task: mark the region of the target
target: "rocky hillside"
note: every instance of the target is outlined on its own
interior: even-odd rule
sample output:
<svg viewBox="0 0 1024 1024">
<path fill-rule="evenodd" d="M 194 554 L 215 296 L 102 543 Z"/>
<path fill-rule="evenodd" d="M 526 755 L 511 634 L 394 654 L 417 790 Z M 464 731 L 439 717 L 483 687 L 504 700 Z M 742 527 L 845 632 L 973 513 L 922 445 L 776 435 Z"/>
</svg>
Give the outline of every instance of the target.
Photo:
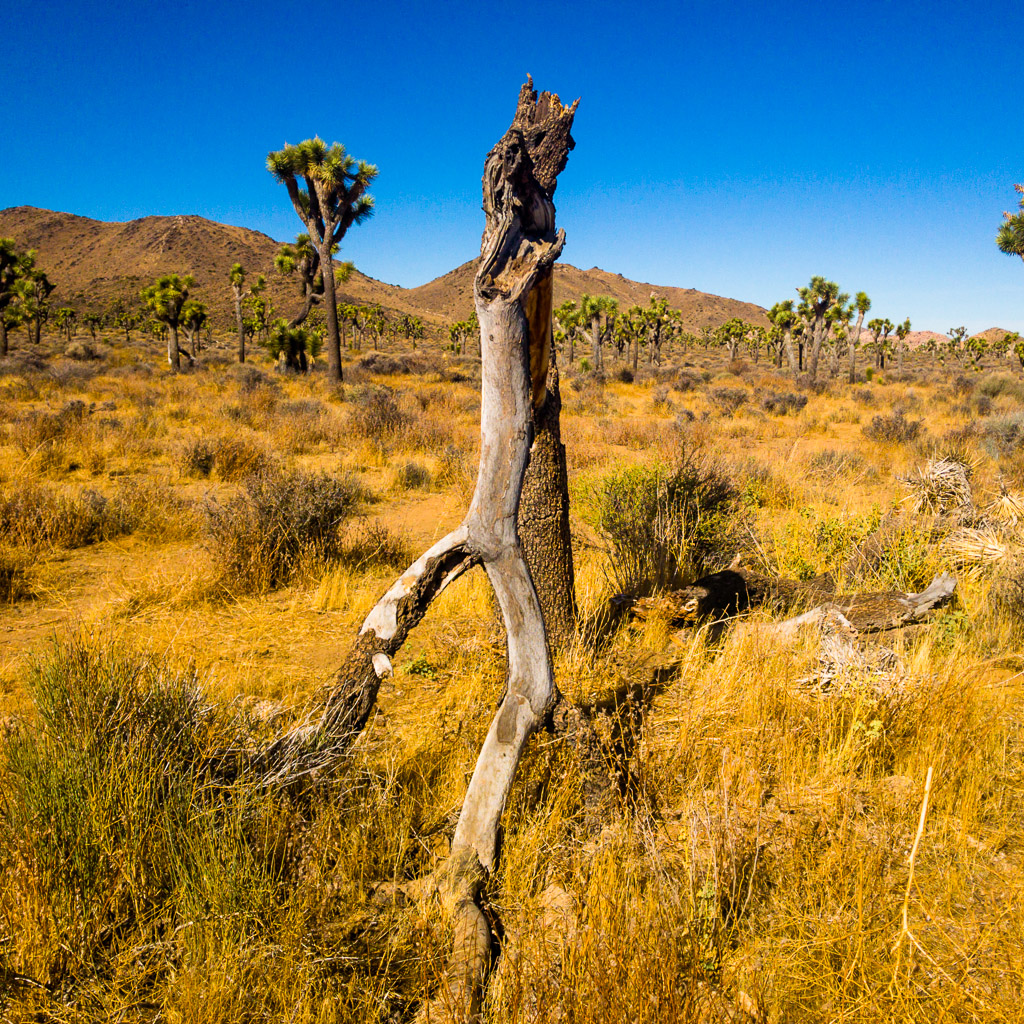
<svg viewBox="0 0 1024 1024">
<path fill-rule="evenodd" d="M 114 296 L 137 302 L 139 289 L 163 272 L 193 273 L 197 281 L 194 296 L 208 303 L 218 325 L 227 328 L 233 315 L 227 276 L 231 264 L 241 262 L 251 274 L 266 273 L 274 306 L 286 314 L 299 307 L 293 282 L 273 272 L 273 258 L 279 244 L 266 235 L 250 229 L 218 223 L 193 215 L 147 217 L 123 223 L 102 221 L 30 207 L 17 207 L 0 211 L 0 236 L 12 236 L 20 246 L 38 249 L 38 261 L 57 286 L 55 300 L 81 308 L 103 308 Z M 686 326 L 694 330 L 706 324 L 716 325 L 733 316 L 764 324 L 764 309 L 753 304 L 687 289 L 642 283 L 596 268 L 584 271 L 565 263 L 556 265 L 555 303 L 587 293 L 613 296 L 624 306 L 647 303 L 652 293 L 667 299 L 672 307 L 682 309 Z M 357 272 L 342 290 L 346 301 L 380 304 L 389 311 L 419 315 L 439 330 L 450 321 L 467 317 L 471 310 L 475 259 L 424 285 L 409 289 L 377 281 Z"/>
</svg>

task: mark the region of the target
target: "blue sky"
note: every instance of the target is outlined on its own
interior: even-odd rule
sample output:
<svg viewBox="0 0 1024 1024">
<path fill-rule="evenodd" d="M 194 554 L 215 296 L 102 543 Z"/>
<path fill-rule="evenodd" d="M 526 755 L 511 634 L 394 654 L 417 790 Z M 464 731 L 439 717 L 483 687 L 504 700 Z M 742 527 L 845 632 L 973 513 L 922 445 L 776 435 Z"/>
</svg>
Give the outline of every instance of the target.
<svg viewBox="0 0 1024 1024">
<path fill-rule="evenodd" d="M 582 97 L 574 132 L 577 144 L 556 194 L 559 221 L 569 236 L 563 259 L 583 268 L 597 266 L 641 280 L 700 289 L 770 305 L 819 272 L 872 297 L 875 313 L 939 332 L 962 322 L 973 332 L 994 325 L 1024 331 L 1024 262 L 1000 254 L 992 242 L 1003 210 L 1014 208 L 1013 181 L 1024 181 L 1024 91 L 1018 59 L 1024 16 L 1022 3 L 570 3 L 298 4 L 280 0 L 233 4 L 78 3 L 10 4 L 0 19 L 0 81 L 6 114 L 0 136 L 0 207 L 28 204 L 114 221 L 152 214 L 194 213 L 289 238 L 300 228 L 285 194 L 264 169 L 268 150 L 317 134 L 378 165 L 377 214 L 346 237 L 342 254 L 371 276 L 408 286 L 424 283 L 477 253 L 481 228 L 480 179 L 484 155 L 508 125 L 524 73 L 565 98 Z"/>
</svg>

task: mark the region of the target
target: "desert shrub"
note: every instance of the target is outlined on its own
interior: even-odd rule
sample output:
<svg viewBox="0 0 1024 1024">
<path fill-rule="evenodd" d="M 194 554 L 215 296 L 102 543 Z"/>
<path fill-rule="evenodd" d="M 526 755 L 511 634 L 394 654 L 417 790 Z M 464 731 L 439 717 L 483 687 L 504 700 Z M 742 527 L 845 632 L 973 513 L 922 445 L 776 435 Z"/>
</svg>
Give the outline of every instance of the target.
<svg viewBox="0 0 1024 1024">
<path fill-rule="evenodd" d="M 1007 396 L 1018 401 L 1024 401 L 1024 380 L 1007 374 L 988 374 L 978 382 L 978 390 L 980 394 L 990 398 Z"/>
<path fill-rule="evenodd" d="M 992 411 L 993 404 L 991 398 L 982 392 L 975 397 L 975 410 L 978 416 L 988 416 Z"/>
<path fill-rule="evenodd" d="M 683 392 L 699 389 L 705 381 L 698 372 L 681 369 L 674 374 L 671 385 L 675 389 Z"/>
<path fill-rule="evenodd" d="M 226 481 L 237 481 L 249 476 L 266 472 L 272 467 L 273 461 L 266 449 L 256 441 L 242 437 L 221 439 L 213 445 L 213 465 L 219 477 Z"/>
<path fill-rule="evenodd" d="M 710 390 L 708 396 L 712 405 L 724 416 L 733 414 L 749 400 L 750 394 L 746 389 L 723 386 L 718 386 Z"/>
<path fill-rule="evenodd" d="M 0 533 L 27 547 L 46 545 L 74 548 L 119 536 L 131 531 L 131 524 L 126 519 L 123 506 L 94 490 L 86 489 L 74 494 L 62 493 L 43 487 L 29 485 L 13 491 L 0 492 Z"/>
<path fill-rule="evenodd" d="M 669 408 L 669 389 L 667 385 L 660 385 L 653 390 L 651 397 L 652 408 L 656 411 L 667 411 Z"/>
<path fill-rule="evenodd" d="M 378 387 L 361 393 L 358 397 L 358 403 L 351 415 L 351 426 L 356 433 L 367 438 L 376 439 L 394 436 L 402 431 L 410 422 L 410 417 L 400 408 L 394 392 L 390 388 Z"/>
<path fill-rule="evenodd" d="M 311 451 L 324 444 L 336 441 L 338 437 L 338 431 L 330 409 L 320 401 L 315 399 L 302 399 L 282 403 L 277 407 L 278 421 L 274 434 L 280 445 L 295 453 Z"/>
<path fill-rule="evenodd" d="M 780 415 L 797 412 L 803 409 L 807 404 L 808 400 L 807 396 L 790 392 L 784 393 L 779 393 L 768 391 L 761 400 L 761 408 L 766 411 Z"/>
<path fill-rule="evenodd" d="M 464 448 L 454 444 L 448 444 L 442 450 L 438 460 L 438 468 L 436 476 L 437 482 L 446 487 L 454 487 L 461 493 L 470 493 L 474 485 L 474 476 L 472 462 L 470 455 Z"/>
<path fill-rule="evenodd" d="M 634 375 L 632 369 L 627 366 L 621 366 L 612 374 L 612 379 L 622 383 L 634 383 Z"/>
<path fill-rule="evenodd" d="M 789 506 L 795 500 L 793 488 L 785 476 L 776 472 L 771 465 L 749 458 L 745 462 L 736 468 L 737 483 L 739 498 L 743 505 L 756 508 L 776 508 Z"/>
<path fill-rule="evenodd" d="M 974 380 L 968 376 L 961 373 L 951 382 L 951 388 L 955 394 L 968 395 L 974 391 L 976 385 Z"/>
<path fill-rule="evenodd" d="M 610 550 L 609 576 L 619 591 L 641 596 L 673 586 L 681 586 L 729 559 L 736 539 L 740 506 L 736 489 L 724 472 L 709 460 L 684 450 L 675 466 L 639 465 L 623 469 L 606 478 L 596 493 L 591 521 L 605 538 Z"/>
<path fill-rule="evenodd" d="M 177 534 L 188 529 L 188 506 L 163 487 L 153 484 L 125 483 L 110 497 L 90 488 L 71 493 L 36 485 L 0 491 L 0 535 L 27 548 L 46 546 L 76 548 L 111 539 L 138 531 L 153 535 Z"/>
<path fill-rule="evenodd" d="M 183 475 L 195 477 L 208 477 L 212 471 L 215 459 L 216 447 L 211 441 L 205 438 L 196 438 L 186 442 L 181 448 L 178 454 L 178 466 Z"/>
<path fill-rule="evenodd" d="M 921 420 L 908 420 L 902 410 L 894 410 L 890 415 L 875 415 L 869 424 L 865 425 L 862 429 L 863 434 L 870 440 L 892 443 L 908 443 L 917 440 L 920 436 L 923 424 Z"/>
<path fill-rule="evenodd" d="M 1007 415 L 989 418 L 986 422 L 983 429 L 983 435 L 985 446 L 993 455 L 1009 455 L 1020 449 L 1024 441 L 1024 413 L 1013 413 Z"/>
<path fill-rule="evenodd" d="M 749 364 L 741 358 L 737 358 L 730 361 L 727 365 L 727 371 L 731 374 L 737 376 L 742 376 L 749 371 Z"/>
<path fill-rule="evenodd" d="M 91 343 L 77 340 L 72 342 L 65 348 L 64 355 L 68 358 L 80 361 L 85 361 L 99 358 L 98 354 Z"/>
<path fill-rule="evenodd" d="M 395 468 L 393 479 L 395 487 L 406 490 L 417 489 L 430 489 L 432 479 L 429 469 L 420 463 L 412 461 L 406 461 Z"/>
<path fill-rule="evenodd" d="M 344 525 L 366 495 L 361 486 L 350 477 L 332 477 L 326 474 L 284 473 L 265 470 L 245 478 L 239 491 L 223 505 L 211 499 L 206 506 L 206 525 L 208 541 L 226 585 L 248 592 L 265 592 L 290 580 L 304 562 L 336 560 L 341 550 Z"/>
<path fill-rule="evenodd" d="M 808 461 L 808 470 L 810 475 L 831 482 L 852 478 L 861 472 L 865 466 L 865 459 L 858 451 L 841 451 L 834 449 L 826 449 L 813 454 Z"/>
<path fill-rule="evenodd" d="M 873 405 L 875 402 L 875 394 L 871 389 L 865 386 L 860 386 L 852 390 L 852 396 L 856 402 L 865 405 Z"/>
<path fill-rule="evenodd" d="M 45 466 L 51 466 L 61 461 L 72 436 L 78 432 L 89 410 L 84 401 L 75 399 L 68 402 L 56 413 L 34 412 L 14 422 L 10 429 L 11 440 L 26 457 L 36 457 Z"/>
<path fill-rule="evenodd" d="M 367 373 L 379 375 L 401 375 L 422 374 L 426 372 L 428 368 L 427 364 L 423 359 L 408 355 L 392 355 L 380 352 L 372 352 L 365 355 L 358 361 L 357 368 Z"/>
</svg>

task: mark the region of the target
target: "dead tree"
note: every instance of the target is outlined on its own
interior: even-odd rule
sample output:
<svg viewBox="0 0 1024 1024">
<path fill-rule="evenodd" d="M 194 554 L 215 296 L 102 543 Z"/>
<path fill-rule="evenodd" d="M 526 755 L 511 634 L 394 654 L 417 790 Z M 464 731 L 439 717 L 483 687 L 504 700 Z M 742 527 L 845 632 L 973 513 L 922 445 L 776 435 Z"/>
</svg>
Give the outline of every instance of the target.
<svg viewBox="0 0 1024 1024">
<path fill-rule="evenodd" d="M 508 671 L 506 690 L 487 733 L 466 794 L 446 864 L 433 877 L 454 926 L 454 946 L 445 1001 L 456 1018 L 476 1012 L 489 959 L 490 929 L 476 899 L 496 866 L 500 822 L 526 741 L 552 711 L 557 699 L 542 608 L 517 530 L 521 493 L 534 434 L 534 410 L 545 403 L 551 346 L 552 268 L 564 245 L 564 232 L 555 230 L 553 194 L 573 143 L 570 133 L 578 101 L 565 107 L 556 95 L 535 92 L 531 78 L 521 89 L 513 123 L 485 160 L 482 203 L 486 218 L 475 285 L 475 300 L 482 345 L 481 454 L 475 491 L 465 520 L 413 563 L 367 615 L 356 642 L 333 679 L 318 718 L 284 736 L 260 757 L 266 774 L 281 774 L 316 762 L 316 751 L 344 749 L 367 722 L 375 704 L 381 679 L 392 673 L 391 659 L 440 592 L 473 565 L 483 565 L 495 592 L 507 633 Z M 568 542 L 567 522 L 560 509 L 546 543 Z M 557 434 L 557 392 L 554 388 L 555 431 L 548 431 L 554 465 L 565 460 Z M 529 505 L 540 516 L 546 492 L 543 485 Z M 540 415 L 541 430 L 552 421 Z"/>
</svg>

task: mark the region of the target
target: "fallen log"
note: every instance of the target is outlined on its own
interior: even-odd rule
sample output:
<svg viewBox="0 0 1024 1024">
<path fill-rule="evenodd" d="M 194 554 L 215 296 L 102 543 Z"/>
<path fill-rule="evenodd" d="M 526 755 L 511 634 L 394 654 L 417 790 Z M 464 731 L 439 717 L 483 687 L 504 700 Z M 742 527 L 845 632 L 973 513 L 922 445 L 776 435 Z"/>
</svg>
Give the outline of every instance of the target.
<svg viewBox="0 0 1024 1024">
<path fill-rule="evenodd" d="M 652 615 L 662 615 L 674 626 L 692 625 L 702 621 L 730 618 L 751 608 L 770 607 L 790 609 L 814 604 L 804 615 L 774 625 L 783 635 L 804 624 L 819 621 L 828 614 L 836 614 L 856 632 L 879 632 L 918 621 L 951 599 L 957 583 L 948 573 L 936 576 L 928 587 L 918 594 L 889 591 L 836 595 L 834 580 L 827 574 L 805 581 L 765 577 L 740 567 L 707 575 L 689 586 L 664 595 L 633 601 L 630 609 L 634 617 L 644 619 Z M 619 602 L 628 601 L 620 596 Z"/>
</svg>

